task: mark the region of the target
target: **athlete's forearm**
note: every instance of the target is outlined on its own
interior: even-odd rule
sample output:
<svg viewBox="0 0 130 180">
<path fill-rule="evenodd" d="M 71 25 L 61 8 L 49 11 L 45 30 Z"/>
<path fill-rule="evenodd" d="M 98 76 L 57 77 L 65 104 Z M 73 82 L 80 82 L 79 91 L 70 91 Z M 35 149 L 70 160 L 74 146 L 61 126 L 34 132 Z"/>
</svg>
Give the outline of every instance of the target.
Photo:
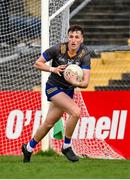
<svg viewBox="0 0 130 180">
<path fill-rule="evenodd" d="M 89 83 L 87 82 L 89 81 L 80 81 L 82 82 L 77 82 L 73 85 L 80 88 L 87 88 Z"/>
<path fill-rule="evenodd" d="M 50 66 L 42 62 L 36 61 L 36 64 L 35 62 L 34 67 L 42 71 L 51 72 L 52 70 Z"/>
<path fill-rule="evenodd" d="M 82 81 L 80 82 L 78 82 L 78 87 L 83 88 L 87 88 L 89 83 L 90 77 L 90 70 L 84 70 L 84 76 Z"/>
<path fill-rule="evenodd" d="M 47 65 L 45 61 L 42 60 L 44 59 L 38 59 L 34 65 L 34 67 L 42 71 L 48 72 L 52 72 L 59 75 L 60 76 L 62 75 L 59 73 L 63 72 L 66 66 L 67 65 L 60 65 L 56 67 L 52 67 L 48 65 Z"/>
<path fill-rule="evenodd" d="M 37 60 L 33 66 L 38 69 L 42 71 L 51 72 L 52 70 L 48 64 L 46 64 L 46 59 L 41 55 Z"/>
</svg>

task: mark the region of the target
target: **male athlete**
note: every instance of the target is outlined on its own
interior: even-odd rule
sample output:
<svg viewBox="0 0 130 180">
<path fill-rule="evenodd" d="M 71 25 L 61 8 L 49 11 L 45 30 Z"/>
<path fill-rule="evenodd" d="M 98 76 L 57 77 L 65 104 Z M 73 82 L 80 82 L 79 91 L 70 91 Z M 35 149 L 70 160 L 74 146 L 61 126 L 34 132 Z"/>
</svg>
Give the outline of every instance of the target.
<svg viewBox="0 0 130 180">
<path fill-rule="evenodd" d="M 90 75 L 90 53 L 87 49 L 83 43 L 84 39 L 84 33 L 82 27 L 78 25 L 72 25 L 68 30 L 68 42 L 55 45 L 44 52 L 42 54 L 35 63 L 34 67 L 42 71 L 51 72 L 51 73 L 46 84 L 46 93 L 47 97 L 50 102 L 48 112 L 45 121 L 40 126 L 36 132 L 33 138 L 26 144 L 22 144 L 22 150 L 24 157 L 23 162 L 30 162 L 30 158 L 32 154 L 33 150 L 36 146 L 45 136 L 54 125 L 62 116 L 64 112 L 68 113 L 69 117 L 66 122 L 65 134 L 64 141 L 61 151 L 66 157 L 69 160 L 74 162 L 79 160 L 79 157 L 75 153 L 72 148 L 71 143 L 71 138 L 75 128 L 78 120 L 80 116 L 80 107 L 73 101 L 74 87 L 85 88 L 88 86 Z M 84 74 L 82 82 L 77 82 L 76 78 L 70 75 L 67 81 L 64 79 L 63 72 L 68 64 L 76 64 L 82 68 Z M 50 61 L 52 59 L 52 66 L 47 65 L 46 62 Z"/>
</svg>

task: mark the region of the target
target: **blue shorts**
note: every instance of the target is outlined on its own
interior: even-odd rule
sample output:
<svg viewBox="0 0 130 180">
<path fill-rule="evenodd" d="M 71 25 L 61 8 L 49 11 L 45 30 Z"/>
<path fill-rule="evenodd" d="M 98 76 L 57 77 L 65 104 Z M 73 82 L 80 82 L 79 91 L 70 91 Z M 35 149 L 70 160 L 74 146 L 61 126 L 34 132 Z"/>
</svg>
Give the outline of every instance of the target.
<svg viewBox="0 0 130 180">
<path fill-rule="evenodd" d="M 47 83 L 46 84 L 46 89 L 45 90 L 48 102 L 49 101 L 51 101 L 51 97 L 61 92 L 63 92 L 69 96 L 69 97 L 73 98 L 74 90 L 73 88 L 69 89 L 65 89 L 60 87 L 51 85 Z"/>
</svg>

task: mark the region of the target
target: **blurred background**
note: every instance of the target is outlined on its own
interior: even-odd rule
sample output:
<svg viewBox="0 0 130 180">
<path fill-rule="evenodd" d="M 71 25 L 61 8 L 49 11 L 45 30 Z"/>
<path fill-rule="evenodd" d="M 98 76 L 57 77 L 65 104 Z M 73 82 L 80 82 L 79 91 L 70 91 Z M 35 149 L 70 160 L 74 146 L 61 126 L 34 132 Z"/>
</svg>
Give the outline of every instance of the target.
<svg viewBox="0 0 130 180">
<path fill-rule="evenodd" d="M 99 53 L 92 55 L 92 67 L 90 85 L 86 90 L 90 91 L 97 90 L 130 90 L 130 53 L 129 49 L 130 33 L 130 0 L 75 0 L 69 11 L 69 24 L 81 24 L 85 29 L 85 44 L 91 49 Z M 41 52 L 41 0 L 18 0 L 20 1 L 12 0 L 1 0 L 0 11 L 0 71 L 0 90 L 31 90 L 35 87 L 40 86 L 41 77 L 40 73 L 31 67 Z M 59 37 L 59 32 L 65 32 L 61 26 L 63 20 L 55 19 L 53 27 L 49 29 L 53 35 L 53 39 L 50 42 L 57 43 L 62 40 Z M 66 1 L 64 0 L 60 0 L 59 4 L 58 6 L 58 1 L 50 1 L 50 15 Z"/>
</svg>

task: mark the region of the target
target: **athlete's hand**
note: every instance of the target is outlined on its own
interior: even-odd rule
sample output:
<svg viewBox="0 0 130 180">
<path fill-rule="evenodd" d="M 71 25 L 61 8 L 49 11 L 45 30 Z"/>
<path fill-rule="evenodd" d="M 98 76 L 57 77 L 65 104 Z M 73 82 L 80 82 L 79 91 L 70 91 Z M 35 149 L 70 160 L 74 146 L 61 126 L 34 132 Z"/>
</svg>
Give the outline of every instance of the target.
<svg viewBox="0 0 130 180">
<path fill-rule="evenodd" d="M 64 72 L 65 69 L 67 65 L 60 65 L 56 67 L 53 67 L 53 71 L 52 72 L 59 75 L 60 77 L 61 75 L 61 73 Z"/>
<path fill-rule="evenodd" d="M 71 73 L 67 75 L 66 80 L 68 82 L 74 86 L 77 87 L 79 86 L 79 80 L 78 82 L 76 74 Z"/>
</svg>

